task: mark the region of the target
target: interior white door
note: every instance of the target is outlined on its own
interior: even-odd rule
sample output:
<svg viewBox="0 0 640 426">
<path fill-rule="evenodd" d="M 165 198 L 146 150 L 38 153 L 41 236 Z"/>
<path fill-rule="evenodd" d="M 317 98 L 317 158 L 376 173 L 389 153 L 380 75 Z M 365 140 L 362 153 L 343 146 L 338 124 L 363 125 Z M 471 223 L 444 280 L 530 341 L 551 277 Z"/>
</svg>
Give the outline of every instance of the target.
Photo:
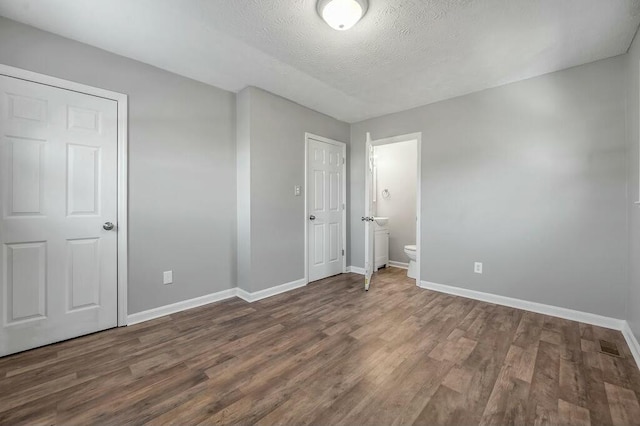
<svg viewBox="0 0 640 426">
<path fill-rule="evenodd" d="M 344 207 L 343 180 L 343 147 L 309 138 L 308 143 L 308 163 L 307 172 L 308 192 L 307 196 L 309 220 L 308 229 L 308 248 L 309 281 L 314 281 L 343 272 L 343 211 Z"/>
<path fill-rule="evenodd" d="M 0 356 L 117 326 L 117 102 L 106 99 L 0 75 L 0 243 L 1 247 L 0 274 Z M 112 230 L 106 222 L 114 223 Z"/>
<path fill-rule="evenodd" d="M 373 209 L 373 170 L 374 152 L 371 140 L 370 133 L 366 132 L 366 159 L 365 182 L 365 212 L 362 218 L 365 225 L 365 290 L 369 291 L 375 263 L 374 258 L 374 238 Z"/>
</svg>

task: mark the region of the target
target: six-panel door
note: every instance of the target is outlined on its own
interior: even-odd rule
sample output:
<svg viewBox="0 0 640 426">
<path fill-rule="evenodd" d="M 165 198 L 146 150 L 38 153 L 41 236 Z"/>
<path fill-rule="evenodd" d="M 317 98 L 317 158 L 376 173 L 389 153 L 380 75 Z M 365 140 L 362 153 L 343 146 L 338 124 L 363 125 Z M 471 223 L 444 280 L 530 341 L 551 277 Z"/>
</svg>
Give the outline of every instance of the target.
<svg viewBox="0 0 640 426">
<path fill-rule="evenodd" d="M 0 356 L 116 326 L 117 322 L 117 232 L 103 229 L 104 222 L 117 222 L 117 103 L 110 100 L 4 76 L 0 76 L 0 257 Z"/>
<path fill-rule="evenodd" d="M 309 138 L 308 147 L 308 183 L 309 191 L 307 195 L 309 215 L 315 217 L 308 225 L 309 257 L 308 261 L 309 269 L 309 281 L 313 281 L 334 275 L 342 273 L 343 262 L 342 219 L 344 197 L 343 193 L 343 160 L 342 147 Z"/>
</svg>

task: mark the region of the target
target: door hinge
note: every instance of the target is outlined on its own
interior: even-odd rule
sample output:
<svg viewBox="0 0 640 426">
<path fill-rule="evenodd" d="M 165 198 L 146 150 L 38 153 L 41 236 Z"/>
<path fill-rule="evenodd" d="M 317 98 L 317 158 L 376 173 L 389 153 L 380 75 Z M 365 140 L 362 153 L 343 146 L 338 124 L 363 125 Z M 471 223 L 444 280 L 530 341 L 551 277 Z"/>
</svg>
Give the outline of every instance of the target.
<svg viewBox="0 0 640 426">
<path fill-rule="evenodd" d="M 342 164 L 344 164 L 344 157 L 342 157 Z"/>
<path fill-rule="evenodd" d="M 346 209 L 344 202 L 342 205 L 343 210 Z"/>
<path fill-rule="evenodd" d="M 342 250 L 342 256 L 346 255 L 345 254 L 345 252 L 343 248 Z"/>
</svg>

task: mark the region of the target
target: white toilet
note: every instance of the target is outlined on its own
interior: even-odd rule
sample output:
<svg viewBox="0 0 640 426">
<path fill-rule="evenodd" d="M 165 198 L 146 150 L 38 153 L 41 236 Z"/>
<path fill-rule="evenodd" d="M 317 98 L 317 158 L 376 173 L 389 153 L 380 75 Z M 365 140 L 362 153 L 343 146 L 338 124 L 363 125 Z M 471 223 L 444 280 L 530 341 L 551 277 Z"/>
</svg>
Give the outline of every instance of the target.
<svg viewBox="0 0 640 426">
<path fill-rule="evenodd" d="M 410 278 L 416 279 L 416 245 L 407 245 L 404 247 L 404 251 L 409 258 L 410 259 L 408 268 L 407 275 Z"/>
</svg>

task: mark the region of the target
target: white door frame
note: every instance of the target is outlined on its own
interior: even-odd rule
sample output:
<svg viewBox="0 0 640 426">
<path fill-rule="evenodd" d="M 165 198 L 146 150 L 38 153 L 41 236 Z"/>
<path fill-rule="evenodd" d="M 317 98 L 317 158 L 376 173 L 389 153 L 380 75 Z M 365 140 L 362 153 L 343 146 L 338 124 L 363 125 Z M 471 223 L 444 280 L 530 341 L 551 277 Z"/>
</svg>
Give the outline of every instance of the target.
<svg viewBox="0 0 640 426">
<path fill-rule="evenodd" d="M 308 151 L 309 139 L 313 139 L 322 142 L 341 147 L 342 149 L 343 162 L 342 171 L 343 175 L 342 190 L 342 202 L 343 206 L 342 213 L 342 245 L 344 253 L 342 257 L 342 273 L 346 272 L 346 143 L 319 136 L 311 133 L 305 132 L 304 185 L 304 273 L 305 283 L 309 284 L 309 270 L 308 259 L 309 251 L 308 232 L 309 222 L 308 218 L 309 214 L 308 209 L 308 171 L 309 167 L 308 160 Z"/>
<path fill-rule="evenodd" d="M 128 240 L 127 215 L 128 209 L 127 205 L 128 197 L 127 193 L 128 187 L 128 101 L 127 95 L 74 82 L 22 69 L 0 64 L 0 75 L 6 76 L 81 93 L 112 100 L 117 103 L 117 156 L 118 162 L 117 181 L 117 251 L 117 296 L 118 300 L 117 309 L 118 326 L 127 326 L 127 321 L 128 253 L 127 255 Z"/>
<path fill-rule="evenodd" d="M 418 132 L 379 139 L 371 139 L 370 143 L 373 146 L 385 145 L 395 143 L 416 140 L 417 142 L 417 165 L 416 208 L 416 281 L 416 285 L 420 287 L 421 273 L 421 203 L 421 198 L 422 188 L 421 190 L 422 177 L 421 160 L 422 132 Z M 365 152 L 365 165 L 367 164 L 369 152 Z"/>
</svg>

